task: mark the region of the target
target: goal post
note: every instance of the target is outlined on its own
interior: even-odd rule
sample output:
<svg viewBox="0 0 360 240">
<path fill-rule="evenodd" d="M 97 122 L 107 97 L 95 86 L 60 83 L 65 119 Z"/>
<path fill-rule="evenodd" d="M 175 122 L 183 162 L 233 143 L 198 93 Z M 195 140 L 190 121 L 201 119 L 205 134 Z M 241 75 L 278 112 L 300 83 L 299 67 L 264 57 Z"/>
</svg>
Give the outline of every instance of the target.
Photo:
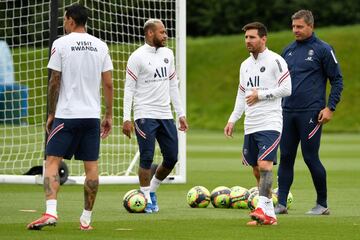
<svg viewBox="0 0 360 240">
<path fill-rule="evenodd" d="M 143 30 L 143 25 L 148 18 L 158 18 L 163 20 L 168 32 L 168 47 L 172 49 L 176 56 L 176 62 L 177 74 L 180 81 L 180 91 L 184 107 L 186 106 L 186 0 L 163 0 L 159 1 L 149 0 L 116 1 L 84 0 L 80 1 L 70 0 L 58 1 L 58 16 L 54 16 L 51 10 L 51 1 L 10 1 L 0 1 L 0 135 L 3 140 L 0 144 L 0 183 L 42 184 L 42 175 L 23 175 L 35 166 L 42 166 L 44 157 L 45 128 L 47 106 L 47 64 L 49 56 L 48 50 L 51 45 L 51 36 L 50 25 L 51 19 L 57 19 L 57 24 L 55 32 L 59 38 L 63 33 L 62 23 L 65 6 L 78 2 L 84 4 L 90 11 L 87 27 L 87 32 L 106 42 L 109 47 L 114 66 L 113 76 L 114 92 L 113 130 L 108 138 L 101 141 L 99 165 L 100 184 L 138 183 L 137 171 L 139 154 L 135 135 L 130 140 L 122 134 L 122 111 L 126 63 L 129 56 L 133 51 L 144 43 Z M 164 182 L 171 183 L 186 183 L 186 134 L 179 131 L 179 160 L 173 171 Z M 69 171 L 68 184 L 83 184 L 85 176 L 82 161 L 66 161 Z M 158 145 L 155 152 L 154 163 L 160 163 L 162 159 Z"/>
</svg>

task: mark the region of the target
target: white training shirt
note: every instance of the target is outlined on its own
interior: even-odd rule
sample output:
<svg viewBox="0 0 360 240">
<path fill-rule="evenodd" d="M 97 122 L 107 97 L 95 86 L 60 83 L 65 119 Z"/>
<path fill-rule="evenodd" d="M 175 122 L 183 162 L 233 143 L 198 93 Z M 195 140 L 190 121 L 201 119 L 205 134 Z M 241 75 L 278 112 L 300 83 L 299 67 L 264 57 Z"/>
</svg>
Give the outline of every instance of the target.
<svg viewBox="0 0 360 240">
<path fill-rule="evenodd" d="M 73 32 L 58 39 L 52 44 L 51 57 L 47 67 L 56 71 L 61 72 L 61 83 L 59 97 L 56 108 L 55 118 L 65 118 L 69 119 L 76 118 L 100 118 L 100 85 L 102 77 L 102 72 L 113 70 L 113 65 L 109 54 L 109 50 L 106 44 L 99 39 L 87 33 L 79 33 Z"/>
<path fill-rule="evenodd" d="M 131 54 L 128 60 L 126 72 L 126 78 L 124 94 L 123 121 L 131 120 L 131 110 L 133 105 L 134 115 L 134 121 L 141 118 L 164 119 L 173 119 L 170 102 L 172 103 L 178 117 L 185 116 L 181 101 L 178 85 L 179 84 L 175 70 L 174 55 L 172 50 L 166 47 L 162 47 L 157 49 L 145 43 Z"/>
<path fill-rule="evenodd" d="M 291 80 L 287 65 L 284 59 L 279 55 L 266 48 L 262 53 L 259 53 L 256 60 L 252 55 L 243 62 L 240 67 L 240 82 L 234 109 L 228 121 L 234 123 L 241 118 L 243 112 L 245 111 L 244 130 L 245 134 L 249 134 L 260 131 L 271 130 L 282 132 L 282 115 L 281 98 L 291 94 Z M 250 107 L 246 104 L 245 97 L 252 93 L 252 89 L 257 89 L 259 101 Z"/>
</svg>

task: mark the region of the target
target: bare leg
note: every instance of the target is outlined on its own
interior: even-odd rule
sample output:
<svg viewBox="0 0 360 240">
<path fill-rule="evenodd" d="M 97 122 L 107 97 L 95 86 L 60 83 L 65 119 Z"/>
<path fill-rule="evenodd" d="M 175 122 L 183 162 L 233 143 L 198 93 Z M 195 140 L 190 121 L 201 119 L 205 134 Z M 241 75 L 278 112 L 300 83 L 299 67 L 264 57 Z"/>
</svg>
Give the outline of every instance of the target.
<svg viewBox="0 0 360 240">
<path fill-rule="evenodd" d="M 140 186 L 142 187 L 146 187 L 150 186 L 151 174 L 151 169 L 145 169 L 141 167 L 139 167 L 138 174 L 139 174 L 139 178 Z"/>
<path fill-rule="evenodd" d="M 157 179 L 162 181 L 163 180 L 171 173 L 172 169 L 165 168 L 161 163 L 157 168 L 156 171 L 155 176 Z"/>
<path fill-rule="evenodd" d="M 43 185 L 45 193 L 46 200 L 55 199 L 57 199 L 57 194 L 59 190 L 60 183 L 60 179 L 59 172 L 58 174 L 60 164 L 62 160 L 62 157 L 48 156 L 45 162 L 45 168 L 44 181 Z"/>
<path fill-rule="evenodd" d="M 85 169 L 86 177 L 84 185 L 84 209 L 90 211 L 93 209 L 94 204 L 98 190 L 99 181 L 98 170 L 98 162 L 96 161 L 84 161 L 84 165 Z"/>
<path fill-rule="evenodd" d="M 259 190 L 259 196 L 264 196 L 270 199 L 272 196 L 272 192 L 271 194 L 272 188 L 272 184 L 273 180 L 272 171 L 273 163 L 272 161 L 268 161 L 262 160 L 264 161 L 258 161 L 259 171 L 260 175 Z"/>
<path fill-rule="evenodd" d="M 257 186 L 259 187 L 260 179 L 260 173 L 259 166 L 254 166 L 253 169 L 253 174 L 255 177 L 257 182 Z"/>
</svg>

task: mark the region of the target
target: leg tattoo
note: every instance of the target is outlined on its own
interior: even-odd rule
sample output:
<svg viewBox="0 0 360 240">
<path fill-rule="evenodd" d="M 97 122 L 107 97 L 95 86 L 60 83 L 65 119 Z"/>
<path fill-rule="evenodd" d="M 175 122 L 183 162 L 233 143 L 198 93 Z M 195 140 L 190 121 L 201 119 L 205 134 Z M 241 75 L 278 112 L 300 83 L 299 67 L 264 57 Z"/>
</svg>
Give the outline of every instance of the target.
<svg viewBox="0 0 360 240">
<path fill-rule="evenodd" d="M 51 177 L 44 177 L 44 183 L 43 183 L 45 194 L 47 198 L 52 196 L 52 195 L 57 193 L 57 189 L 59 188 L 60 181 L 60 177 L 58 173 L 57 173 Z"/>
<path fill-rule="evenodd" d="M 94 180 L 86 180 L 84 186 L 84 209 L 87 210 L 91 211 L 94 205 L 95 200 L 98 189 L 99 181 L 98 179 Z"/>
<path fill-rule="evenodd" d="M 260 170 L 260 177 L 259 192 L 259 196 L 264 196 L 270 198 L 271 198 L 271 194 L 273 178 L 272 171 L 266 170 Z"/>
<path fill-rule="evenodd" d="M 48 177 L 44 177 L 44 182 L 43 184 L 46 197 L 47 197 L 53 194 L 53 192 L 51 188 L 50 182 L 50 178 Z"/>
</svg>

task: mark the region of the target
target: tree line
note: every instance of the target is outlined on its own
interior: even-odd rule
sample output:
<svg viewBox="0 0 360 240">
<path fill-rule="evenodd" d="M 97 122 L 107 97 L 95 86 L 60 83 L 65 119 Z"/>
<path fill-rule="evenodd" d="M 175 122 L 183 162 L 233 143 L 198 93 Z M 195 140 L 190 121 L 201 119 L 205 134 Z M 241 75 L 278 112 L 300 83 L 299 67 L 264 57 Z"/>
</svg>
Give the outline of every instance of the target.
<svg viewBox="0 0 360 240">
<path fill-rule="evenodd" d="M 360 0 L 251 0 L 187 0 L 187 36 L 202 36 L 238 34 L 242 32 L 241 28 L 247 23 L 254 21 L 259 21 L 264 23 L 271 32 L 290 28 L 291 22 L 291 15 L 296 11 L 302 9 L 309 9 L 314 13 L 316 27 L 320 27 L 332 25 L 346 25 L 360 23 Z M 118 0 L 104 1 L 83 0 L 79 1 L 91 10 L 87 32 L 103 39 L 118 43 L 124 43 L 142 40 L 142 26 L 145 19 L 154 17 L 163 19 L 171 37 L 175 36 L 175 15 L 176 0 Z M 50 11 L 50 2 L 55 0 L 39 0 L 35 1 L 29 0 L 17 0 L 15 1 L 0 1 L 0 39 L 7 41 L 10 46 L 15 47 L 31 44 L 42 46 L 48 44 Z M 63 35 L 62 22 L 63 7 L 78 1 L 76 0 L 58 0 L 60 9 L 58 19 L 58 36 Z"/>
<path fill-rule="evenodd" d="M 312 11 L 315 19 L 315 27 L 320 27 L 332 25 L 337 25 L 339 26 L 360 23 L 360 0 L 267 0 L 269 1 L 259 0 L 187 0 L 187 36 L 202 36 L 238 34 L 242 32 L 242 27 L 246 24 L 253 21 L 258 21 L 262 22 L 268 27 L 269 31 L 276 31 L 291 28 L 291 15 L 295 12 L 301 9 L 307 9 Z"/>
</svg>

